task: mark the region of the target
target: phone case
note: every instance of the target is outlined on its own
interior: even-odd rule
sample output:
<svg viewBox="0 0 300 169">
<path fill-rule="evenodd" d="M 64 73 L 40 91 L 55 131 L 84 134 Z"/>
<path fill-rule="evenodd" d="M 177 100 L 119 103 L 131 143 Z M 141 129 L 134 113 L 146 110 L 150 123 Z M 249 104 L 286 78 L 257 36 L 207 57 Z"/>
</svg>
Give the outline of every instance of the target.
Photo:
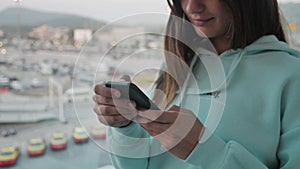
<svg viewBox="0 0 300 169">
<path fill-rule="evenodd" d="M 139 88 L 134 84 L 130 82 L 122 81 L 108 81 L 105 83 L 106 87 L 108 87 L 113 88 L 119 90 L 121 93 L 121 97 L 126 99 L 127 98 L 135 101 L 138 109 L 146 109 L 159 110 L 159 109 Z"/>
</svg>

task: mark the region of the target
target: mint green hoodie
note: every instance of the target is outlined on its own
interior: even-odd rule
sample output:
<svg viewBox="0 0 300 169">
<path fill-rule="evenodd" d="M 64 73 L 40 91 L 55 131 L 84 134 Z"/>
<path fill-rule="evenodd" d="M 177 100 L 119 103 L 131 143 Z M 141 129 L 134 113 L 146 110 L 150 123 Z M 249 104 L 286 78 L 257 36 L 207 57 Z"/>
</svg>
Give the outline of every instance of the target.
<svg viewBox="0 0 300 169">
<path fill-rule="evenodd" d="M 262 37 L 244 49 L 232 50 L 222 53 L 220 59 L 225 69 L 226 88 L 222 88 L 222 80 L 218 81 L 216 86 L 209 82 L 215 73 L 210 72 L 210 77 L 198 58 L 192 66 L 194 75 L 192 79 L 196 80 L 197 85 L 187 82 L 182 90 L 184 93 L 178 94 L 170 105 L 175 104 L 193 111 L 206 128 L 203 136 L 198 144 L 185 161 L 180 159 L 164 151 L 157 140 L 148 135 L 138 123 L 133 123 L 125 128 L 108 128 L 108 141 L 112 162 L 117 169 L 192 169 L 200 168 L 207 169 L 260 169 L 267 168 L 276 169 L 280 168 L 285 169 L 300 168 L 300 53 L 292 49 L 286 44 L 277 40 L 275 36 L 270 35 Z M 220 57 L 211 53 L 205 53 L 197 52 L 200 57 Z M 185 98 L 180 101 L 179 96 L 183 96 Z M 210 93 L 217 93 L 216 95 Z"/>
</svg>

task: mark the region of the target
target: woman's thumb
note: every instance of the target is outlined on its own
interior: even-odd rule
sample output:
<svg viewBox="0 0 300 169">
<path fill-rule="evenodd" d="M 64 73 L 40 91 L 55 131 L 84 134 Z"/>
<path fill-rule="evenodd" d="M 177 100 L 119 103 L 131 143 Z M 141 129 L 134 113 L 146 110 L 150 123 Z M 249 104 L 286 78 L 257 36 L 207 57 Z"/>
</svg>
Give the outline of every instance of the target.
<svg viewBox="0 0 300 169">
<path fill-rule="evenodd" d="M 131 79 L 129 75 L 124 75 L 119 79 L 122 79 L 128 82 L 131 82 Z"/>
</svg>

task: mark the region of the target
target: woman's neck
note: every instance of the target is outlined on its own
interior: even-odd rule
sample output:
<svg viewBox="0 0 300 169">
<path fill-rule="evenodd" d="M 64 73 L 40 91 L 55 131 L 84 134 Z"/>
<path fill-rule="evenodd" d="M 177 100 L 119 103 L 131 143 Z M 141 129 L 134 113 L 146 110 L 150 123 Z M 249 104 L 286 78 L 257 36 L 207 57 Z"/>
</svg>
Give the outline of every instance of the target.
<svg viewBox="0 0 300 169">
<path fill-rule="evenodd" d="M 216 50 L 218 54 L 219 55 L 226 51 L 230 49 L 231 45 L 231 40 L 232 42 L 231 38 L 223 37 L 220 37 L 216 38 L 210 38 L 210 40 L 212 44 Z"/>
</svg>

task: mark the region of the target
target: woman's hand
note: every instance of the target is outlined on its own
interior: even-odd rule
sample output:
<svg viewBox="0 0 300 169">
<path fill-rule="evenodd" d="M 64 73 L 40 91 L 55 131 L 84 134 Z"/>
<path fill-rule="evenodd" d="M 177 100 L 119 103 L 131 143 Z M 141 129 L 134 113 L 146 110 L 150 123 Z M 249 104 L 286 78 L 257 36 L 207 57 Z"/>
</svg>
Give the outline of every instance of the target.
<svg viewBox="0 0 300 169">
<path fill-rule="evenodd" d="M 125 127 L 129 125 L 135 117 L 136 115 L 137 110 L 135 108 L 135 104 L 134 102 L 129 100 L 130 99 L 121 99 L 120 97 L 120 93 L 118 90 L 106 87 L 104 84 L 99 84 L 95 86 L 94 90 L 95 94 L 93 97 L 94 103 L 95 101 L 94 111 L 97 115 L 100 122 L 106 125 L 114 127 Z"/>
<path fill-rule="evenodd" d="M 189 110 L 181 108 L 177 106 L 172 106 L 169 110 L 165 111 L 155 110 L 139 111 L 136 119 L 147 132 L 152 136 L 159 140 L 162 146 L 168 151 L 172 154 L 181 159 L 186 159 L 193 150 L 198 143 L 204 128 L 202 124 L 193 113 Z"/>
</svg>

